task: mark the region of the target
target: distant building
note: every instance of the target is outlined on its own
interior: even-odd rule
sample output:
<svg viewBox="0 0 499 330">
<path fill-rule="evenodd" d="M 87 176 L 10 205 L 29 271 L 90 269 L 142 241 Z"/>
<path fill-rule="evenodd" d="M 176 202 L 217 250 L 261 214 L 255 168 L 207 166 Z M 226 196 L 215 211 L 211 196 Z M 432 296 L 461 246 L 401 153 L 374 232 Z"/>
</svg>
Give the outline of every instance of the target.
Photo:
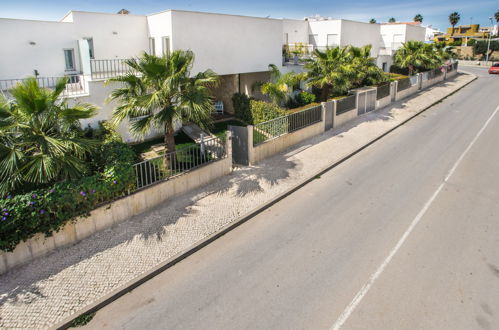
<svg viewBox="0 0 499 330">
<path fill-rule="evenodd" d="M 454 28 L 450 27 L 447 29 L 447 33 L 435 36 L 434 41 L 439 42 L 451 42 L 460 41 L 465 44 L 469 39 L 486 39 L 490 36 L 490 31 L 481 31 L 479 24 L 471 24 L 469 25 L 461 25 Z"/>
</svg>

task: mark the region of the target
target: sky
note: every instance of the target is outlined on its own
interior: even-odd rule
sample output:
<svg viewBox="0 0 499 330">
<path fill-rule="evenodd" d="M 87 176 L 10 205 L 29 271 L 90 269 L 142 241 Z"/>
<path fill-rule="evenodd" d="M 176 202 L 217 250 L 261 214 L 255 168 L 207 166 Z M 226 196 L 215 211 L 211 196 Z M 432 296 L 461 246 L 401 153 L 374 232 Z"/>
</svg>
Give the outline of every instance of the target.
<svg viewBox="0 0 499 330">
<path fill-rule="evenodd" d="M 448 15 L 454 11 L 460 12 L 461 18 L 460 24 L 478 23 L 483 26 L 490 25 L 489 17 L 499 10 L 499 0 L 424 0 L 416 1 L 396 0 L 355 0 L 351 1 L 325 0 L 252 0 L 248 1 L 226 0 L 178 0 L 174 1 L 158 0 L 34 0 L 0 0 L 0 17 L 43 20 L 59 20 L 70 10 L 105 12 L 114 13 L 124 8 L 137 15 L 149 14 L 169 9 L 175 9 L 211 12 L 275 18 L 292 18 L 301 19 L 307 16 L 320 15 L 324 17 L 339 18 L 364 21 L 374 18 L 379 22 L 386 22 L 390 17 L 394 17 L 398 21 L 411 21 L 414 16 L 419 13 L 425 17 L 423 23 L 444 30 L 449 26 Z"/>
</svg>

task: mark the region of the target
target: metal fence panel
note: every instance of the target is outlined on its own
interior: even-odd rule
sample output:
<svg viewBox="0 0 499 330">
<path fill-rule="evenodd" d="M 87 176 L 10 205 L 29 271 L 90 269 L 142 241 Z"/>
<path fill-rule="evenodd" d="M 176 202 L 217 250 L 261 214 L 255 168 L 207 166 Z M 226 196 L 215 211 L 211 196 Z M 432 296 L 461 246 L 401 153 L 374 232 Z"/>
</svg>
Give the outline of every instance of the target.
<svg viewBox="0 0 499 330">
<path fill-rule="evenodd" d="M 136 180 L 137 190 L 146 187 L 163 180 L 173 177 L 220 159 L 225 158 L 226 154 L 224 142 L 217 138 L 212 138 L 203 141 L 199 144 L 187 147 L 150 159 L 141 162 L 133 165 Z"/>
<path fill-rule="evenodd" d="M 399 92 L 407 89 L 411 87 L 411 82 L 410 78 L 405 78 L 397 81 L 397 92 Z"/>
<path fill-rule="evenodd" d="M 354 109 L 356 108 L 356 95 L 351 95 L 338 100 L 337 101 L 337 106 L 336 115 L 341 114 Z"/>
<path fill-rule="evenodd" d="M 377 87 L 376 92 L 376 99 L 379 100 L 384 98 L 390 95 L 390 82 L 386 83 Z"/>
<path fill-rule="evenodd" d="M 322 121 L 322 106 L 320 105 L 305 110 L 280 117 L 254 125 L 253 130 L 253 145 L 255 146 L 264 142 L 292 132 L 313 124 Z"/>
</svg>

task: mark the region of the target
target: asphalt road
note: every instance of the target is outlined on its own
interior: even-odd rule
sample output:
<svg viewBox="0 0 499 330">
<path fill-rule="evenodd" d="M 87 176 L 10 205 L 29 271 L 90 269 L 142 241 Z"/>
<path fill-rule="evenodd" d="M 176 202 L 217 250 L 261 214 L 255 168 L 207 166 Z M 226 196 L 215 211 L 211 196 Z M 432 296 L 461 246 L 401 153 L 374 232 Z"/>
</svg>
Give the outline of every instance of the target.
<svg viewBox="0 0 499 330">
<path fill-rule="evenodd" d="M 106 329 L 327 329 L 337 327 L 349 329 L 499 329 L 499 113 L 493 115 L 499 105 L 499 76 L 488 76 L 483 68 L 465 68 L 478 75 L 479 79 L 389 135 L 243 225 L 99 311 L 87 328 Z"/>
</svg>

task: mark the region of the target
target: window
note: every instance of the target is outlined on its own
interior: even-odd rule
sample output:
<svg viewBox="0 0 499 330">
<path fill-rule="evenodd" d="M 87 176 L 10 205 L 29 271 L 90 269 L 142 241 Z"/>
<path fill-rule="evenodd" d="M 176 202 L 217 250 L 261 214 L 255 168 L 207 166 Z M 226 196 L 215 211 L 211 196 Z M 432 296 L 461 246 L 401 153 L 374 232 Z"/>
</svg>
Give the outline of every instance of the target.
<svg viewBox="0 0 499 330">
<path fill-rule="evenodd" d="M 85 41 L 86 39 L 88 44 L 89 50 L 89 55 L 90 59 L 95 59 L 94 49 L 93 38 L 89 37 L 91 38 L 84 38 Z"/>
<path fill-rule="evenodd" d="M 64 49 L 65 65 L 65 70 L 68 71 L 75 71 L 75 64 L 74 53 L 74 49 Z"/>
<path fill-rule="evenodd" d="M 154 55 L 156 54 L 155 49 L 155 39 L 154 37 L 150 37 L 149 40 L 149 51 L 150 55 Z"/>
<path fill-rule="evenodd" d="M 339 45 L 339 38 L 338 34 L 327 34 L 327 46 L 330 47 L 335 47 Z"/>
<path fill-rule="evenodd" d="M 164 55 L 168 55 L 170 52 L 170 44 L 169 37 L 165 36 L 163 37 L 162 38 L 162 50 Z"/>
<path fill-rule="evenodd" d="M 389 71 L 387 69 L 387 62 L 383 62 L 382 65 L 382 70 L 385 72 Z"/>
</svg>

